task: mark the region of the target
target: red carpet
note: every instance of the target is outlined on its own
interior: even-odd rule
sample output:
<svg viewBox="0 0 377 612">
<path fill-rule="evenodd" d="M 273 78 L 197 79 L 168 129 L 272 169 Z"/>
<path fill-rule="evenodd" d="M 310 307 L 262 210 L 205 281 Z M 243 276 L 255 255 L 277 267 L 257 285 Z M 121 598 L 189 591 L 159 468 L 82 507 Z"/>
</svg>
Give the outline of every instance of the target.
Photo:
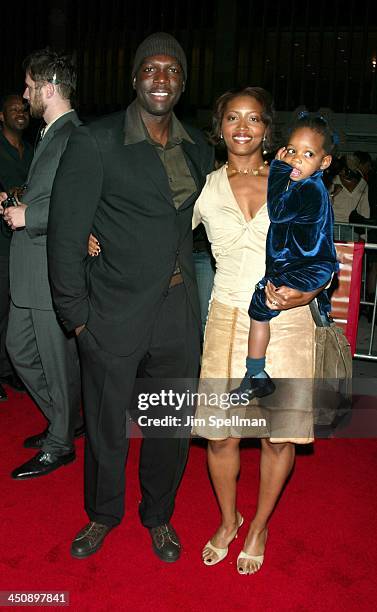
<svg viewBox="0 0 377 612">
<path fill-rule="evenodd" d="M 22 448 L 22 439 L 44 427 L 44 420 L 26 396 L 12 394 L 9 389 L 10 400 L 1 404 L 0 474 L 2 515 L 1 526 L 0 590 L 70 591 L 70 610 L 94 612 L 111 610 L 169 612 L 177 609 L 181 612 L 277 611 L 318 612 L 332 610 L 346 611 L 375 609 L 377 552 L 376 541 L 377 516 L 376 501 L 377 448 L 375 440 L 343 440 L 319 441 L 311 452 L 304 448 L 298 456 L 294 474 L 271 521 L 265 563 L 260 573 L 251 577 L 237 576 L 235 561 L 245 533 L 243 526 L 225 562 L 209 569 L 201 564 L 200 551 L 216 525 L 217 510 L 207 477 L 204 448 L 194 443 L 177 501 L 174 523 L 184 545 L 182 559 L 176 564 L 163 564 L 151 553 L 149 533 L 139 524 L 137 513 L 139 494 L 137 474 L 138 441 L 133 439 L 127 468 L 128 486 L 127 514 L 123 523 L 109 535 L 102 550 L 88 560 L 74 560 L 69 555 L 70 539 L 87 521 L 82 505 L 83 440 L 77 441 L 77 461 L 44 478 L 21 482 L 12 481 L 9 476 L 12 469 L 34 454 Z M 253 445 L 243 450 L 239 500 L 239 508 L 245 517 L 251 517 L 255 506 L 258 474 L 258 447 Z"/>
</svg>

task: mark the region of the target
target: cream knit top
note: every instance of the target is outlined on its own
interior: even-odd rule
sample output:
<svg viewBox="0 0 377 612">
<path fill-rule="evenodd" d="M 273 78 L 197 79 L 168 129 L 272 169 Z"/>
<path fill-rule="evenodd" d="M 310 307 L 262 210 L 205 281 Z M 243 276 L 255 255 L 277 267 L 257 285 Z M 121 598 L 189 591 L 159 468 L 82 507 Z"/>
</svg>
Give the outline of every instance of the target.
<svg viewBox="0 0 377 612">
<path fill-rule="evenodd" d="M 229 182 L 225 166 L 208 175 L 205 186 L 195 204 L 193 216 L 193 229 L 201 222 L 204 224 L 216 263 L 216 274 L 211 297 L 226 305 L 243 308 L 248 308 L 256 284 L 265 274 L 265 256 L 266 238 L 269 225 L 269 220 L 266 203 L 261 207 L 253 219 L 246 221 L 236 200 Z"/>
</svg>

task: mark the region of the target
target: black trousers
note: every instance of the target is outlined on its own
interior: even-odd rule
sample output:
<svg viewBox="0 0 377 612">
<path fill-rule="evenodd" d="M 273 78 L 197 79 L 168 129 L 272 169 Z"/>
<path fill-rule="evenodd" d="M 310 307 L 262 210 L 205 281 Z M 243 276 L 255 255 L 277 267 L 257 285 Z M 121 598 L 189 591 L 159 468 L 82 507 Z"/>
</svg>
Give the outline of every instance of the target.
<svg viewBox="0 0 377 612">
<path fill-rule="evenodd" d="M 136 378 L 140 376 L 157 379 L 187 378 L 192 379 L 198 376 L 200 352 L 200 324 L 194 317 L 183 283 L 168 291 L 147 338 L 134 354 L 127 356 L 118 356 L 103 351 L 89 329 L 84 328 L 78 338 L 81 361 L 85 416 L 87 431 L 85 451 L 85 509 L 90 519 L 111 526 L 119 524 L 124 514 L 125 480 L 125 466 L 129 444 L 130 416 Z M 138 510 L 144 527 L 152 528 L 169 521 L 174 509 L 175 497 L 186 463 L 190 438 L 179 435 L 175 437 L 144 437 L 140 455 L 139 472 L 142 494 L 142 500 Z M 152 407 L 147 416 L 154 416 Z"/>
</svg>

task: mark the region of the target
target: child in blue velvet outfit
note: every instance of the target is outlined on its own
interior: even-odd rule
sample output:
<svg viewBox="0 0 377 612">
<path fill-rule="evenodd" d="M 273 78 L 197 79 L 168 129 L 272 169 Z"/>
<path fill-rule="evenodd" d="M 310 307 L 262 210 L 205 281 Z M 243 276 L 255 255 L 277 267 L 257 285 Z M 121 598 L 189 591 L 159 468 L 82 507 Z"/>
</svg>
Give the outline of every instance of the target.
<svg viewBox="0 0 377 612">
<path fill-rule="evenodd" d="M 261 397 L 273 392 L 275 387 L 265 370 L 265 356 L 270 337 L 269 321 L 280 314 L 278 301 L 271 302 L 269 309 L 266 299 L 265 288 L 268 280 L 276 287 L 287 286 L 307 293 L 326 286 L 337 268 L 336 252 L 333 240 L 333 210 L 327 190 L 322 180 L 323 170 L 330 165 L 332 158 L 331 154 L 335 146 L 335 137 L 324 117 L 312 117 L 307 113 L 301 113 L 290 131 L 288 144 L 279 150 L 271 166 L 268 181 L 267 205 L 271 224 L 267 237 L 265 275 L 256 286 L 248 312 L 251 317 L 247 360 L 246 364 L 247 372 L 239 388 L 231 393 L 243 394 L 242 398 Z M 326 315 L 331 308 L 326 291 L 322 291 L 317 298 L 321 313 Z"/>
</svg>

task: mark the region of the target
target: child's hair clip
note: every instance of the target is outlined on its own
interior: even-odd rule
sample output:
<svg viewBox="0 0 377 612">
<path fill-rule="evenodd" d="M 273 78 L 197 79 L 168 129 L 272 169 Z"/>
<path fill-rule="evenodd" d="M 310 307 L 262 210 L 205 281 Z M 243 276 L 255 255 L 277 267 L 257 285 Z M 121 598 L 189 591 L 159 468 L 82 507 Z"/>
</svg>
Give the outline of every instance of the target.
<svg viewBox="0 0 377 612">
<path fill-rule="evenodd" d="M 318 119 L 319 119 L 324 122 L 324 123 L 327 127 L 328 124 L 328 120 L 322 115 L 318 115 Z"/>
</svg>

